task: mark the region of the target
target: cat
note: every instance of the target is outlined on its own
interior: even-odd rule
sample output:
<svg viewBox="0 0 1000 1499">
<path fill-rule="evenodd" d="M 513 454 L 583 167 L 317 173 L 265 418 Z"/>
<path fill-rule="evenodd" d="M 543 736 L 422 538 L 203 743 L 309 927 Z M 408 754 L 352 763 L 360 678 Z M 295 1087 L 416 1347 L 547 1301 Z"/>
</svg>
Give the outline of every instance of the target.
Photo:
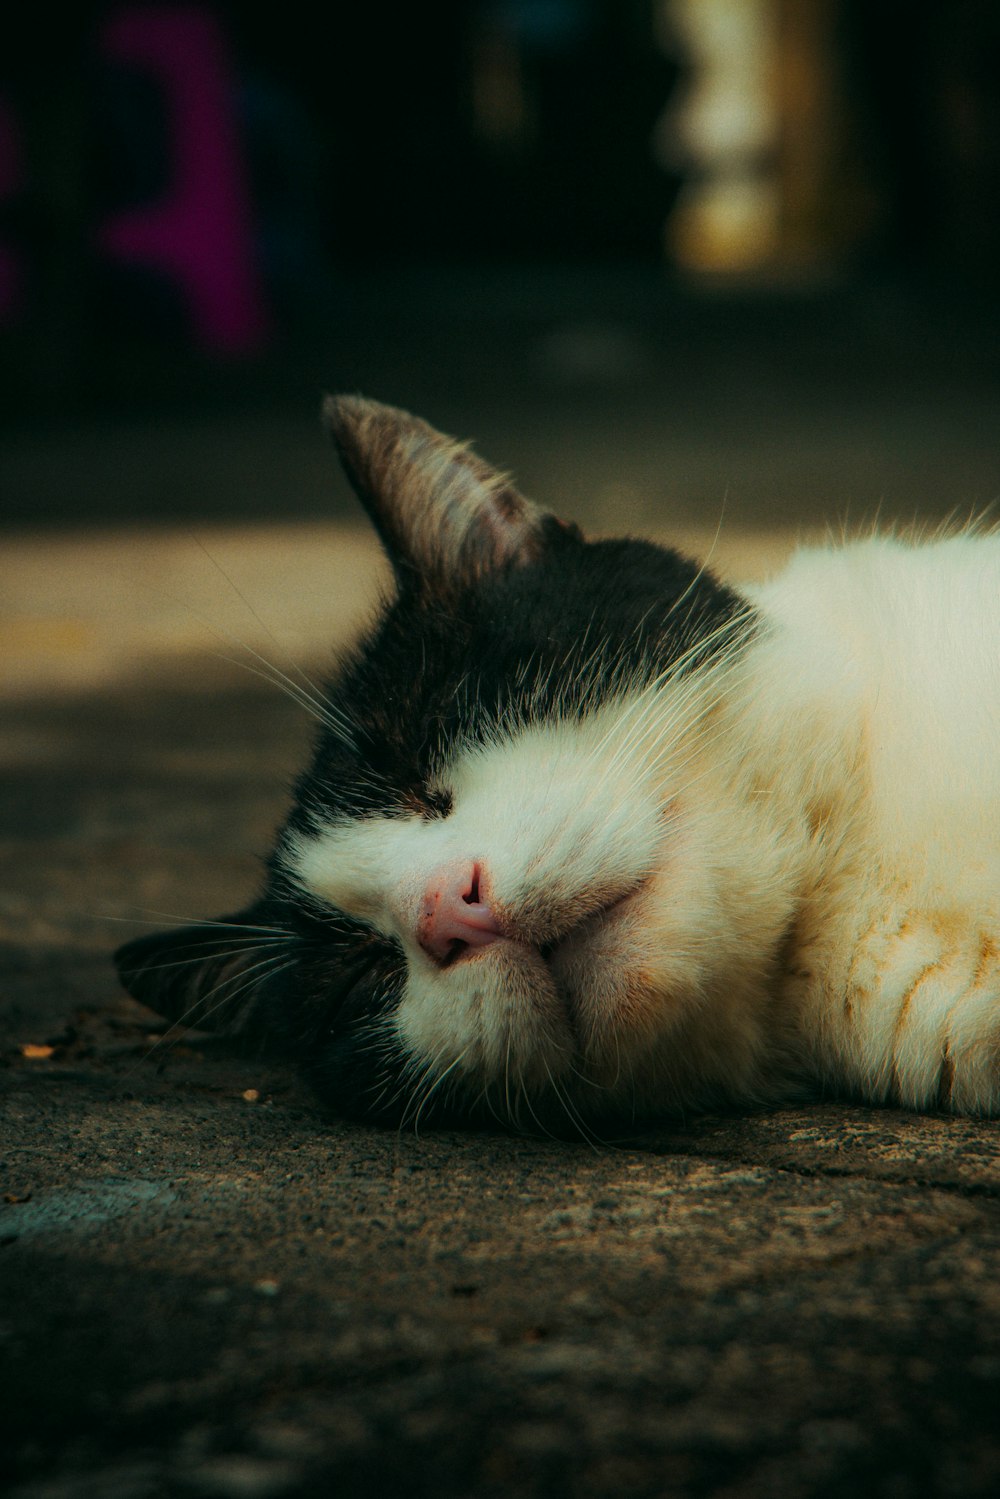
<svg viewBox="0 0 1000 1499">
<path fill-rule="evenodd" d="M 912 1107 L 995 1115 L 1000 1097 L 1000 537 L 972 530 L 920 544 L 885 536 L 800 552 L 772 582 L 734 590 L 679 553 L 641 540 L 585 540 L 578 529 L 530 501 L 471 450 L 405 412 L 356 396 L 327 397 L 324 422 L 393 567 L 394 588 L 323 694 L 315 750 L 269 858 L 261 897 L 239 914 L 130 941 L 116 956 L 125 987 L 164 1016 L 244 1034 L 301 1060 L 324 1098 L 343 1114 L 389 1124 L 494 1120 L 529 1129 L 567 1122 L 584 1130 L 722 1104 L 742 1106 L 824 1092 Z"/>
</svg>

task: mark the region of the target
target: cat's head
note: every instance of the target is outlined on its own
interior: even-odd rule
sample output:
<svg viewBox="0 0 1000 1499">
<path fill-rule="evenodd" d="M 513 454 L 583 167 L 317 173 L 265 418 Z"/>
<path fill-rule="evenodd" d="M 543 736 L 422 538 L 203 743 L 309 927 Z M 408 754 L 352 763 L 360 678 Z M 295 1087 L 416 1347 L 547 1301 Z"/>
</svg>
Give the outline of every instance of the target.
<svg viewBox="0 0 1000 1499">
<path fill-rule="evenodd" d="M 728 773 L 713 745 L 725 736 L 723 703 L 747 635 L 747 609 L 738 597 L 675 552 L 637 541 L 592 541 L 532 502 L 469 450 L 405 413 L 361 398 L 335 398 L 323 410 L 343 463 L 382 540 L 395 574 L 394 591 L 330 683 L 315 751 L 269 860 L 267 886 L 254 906 L 232 918 L 131 941 L 116 955 L 124 984 L 135 996 L 170 1017 L 256 1034 L 302 1057 L 326 1097 L 342 1111 L 387 1121 L 496 1115 L 523 1124 L 669 1106 L 721 1091 L 734 1071 L 753 1074 L 757 1043 L 738 1013 L 742 973 L 755 974 L 765 959 L 759 932 L 770 917 L 744 888 L 754 846 L 753 807 L 731 805 Z M 722 1004 L 745 1054 L 736 1059 L 720 1025 L 698 1023 L 708 1003 Z"/>
</svg>

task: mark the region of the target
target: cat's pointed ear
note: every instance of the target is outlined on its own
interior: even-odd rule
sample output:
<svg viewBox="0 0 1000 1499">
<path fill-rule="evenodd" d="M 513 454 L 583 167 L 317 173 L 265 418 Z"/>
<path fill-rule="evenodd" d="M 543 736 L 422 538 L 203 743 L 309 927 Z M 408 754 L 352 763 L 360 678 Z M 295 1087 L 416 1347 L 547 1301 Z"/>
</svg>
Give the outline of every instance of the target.
<svg viewBox="0 0 1000 1499">
<path fill-rule="evenodd" d="M 122 984 L 133 997 L 172 1022 L 230 1035 L 254 1033 L 273 977 L 283 968 L 290 943 L 282 939 L 280 930 L 267 923 L 267 910 L 260 905 L 213 922 L 183 926 L 131 940 L 116 951 L 114 958 Z"/>
<path fill-rule="evenodd" d="M 436 591 L 467 583 L 497 568 L 536 560 L 550 538 L 580 534 L 522 495 L 505 475 L 478 457 L 469 446 L 443 434 L 404 411 L 356 396 L 327 396 L 323 405 L 323 417 L 351 482 L 374 523 L 399 577 L 416 576 Z"/>
</svg>

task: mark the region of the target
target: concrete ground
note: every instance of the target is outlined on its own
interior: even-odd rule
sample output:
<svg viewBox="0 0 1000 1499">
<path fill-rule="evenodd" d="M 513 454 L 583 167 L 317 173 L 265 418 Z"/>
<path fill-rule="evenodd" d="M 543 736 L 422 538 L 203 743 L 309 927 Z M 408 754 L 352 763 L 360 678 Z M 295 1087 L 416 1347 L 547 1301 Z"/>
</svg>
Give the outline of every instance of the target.
<svg viewBox="0 0 1000 1499">
<path fill-rule="evenodd" d="M 128 422 L 49 442 L 36 429 L 2 449 L 20 523 L 1 553 L 0 927 L 5 973 L 0 1000 L 0 1474 L 15 1499 L 267 1499 L 298 1495 L 568 1496 L 990 1498 L 1000 1492 L 1000 1126 L 828 1102 L 743 1116 L 702 1116 L 603 1147 L 485 1134 L 399 1135 L 337 1122 L 284 1067 L 165 1027 L 118 991 L 108 956 L 121 937 L 167 920 L 233 909 L 248 893 L 309 734 L 297 706 L 256 677 L 253 650 L 315 670 L 371 602 L 380 565 L 367 535 L 306 502 L 279 521 L 255 500 L 305 453 L 306 429 L 223 420 L 197 427 L 179 415 L 150 447 Z M 662 415 L 619 392 L 610 408 L 553 399 L 553 431 L 498 401 L 484 450 L 530 470 L 532 490 L 607 527 L 644 522 L 701 552 L 710 547 L 729 479 L 746 503 L 727 513 L 714 560 L 733 577 L 773 566 L 823 509 L 937 513 L 1000 494 L 995 375 L 929 387 L 915 374 L 851 404 L 810 406 L 786 351 L 781 379 L 764 373 L 736 407 L 733 424 L 713 447 L 709 419 L 663 434 Z M 126 495 L 143 477 L 186 494 L 183 526 L 137 524 Z M 595 328 L 542 353 L 565 372 L 616 348 Z M 252 498 L 235 526 L 236 497 L 213 489 L 225 449 L 238 454 Z M 60 478 L 82 473 L 82 510 L 43 504 Z M 648 475 L 670 461 L 672 512 Z M 455 406 L 453 427 L 483 433 L 483 424 Z"/>
</svg>

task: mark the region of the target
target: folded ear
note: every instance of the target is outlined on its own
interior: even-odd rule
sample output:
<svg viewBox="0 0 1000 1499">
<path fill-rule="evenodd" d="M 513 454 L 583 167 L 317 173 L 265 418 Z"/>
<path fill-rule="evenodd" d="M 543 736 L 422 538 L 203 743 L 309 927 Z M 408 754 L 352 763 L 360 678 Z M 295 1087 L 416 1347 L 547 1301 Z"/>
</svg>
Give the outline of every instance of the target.
<svg viewBox="0 0 1000 1499">
<path fill-rule="evenodd" d="M 285 969 L 293 941 L 267 922 L 267 910 L 257 906 L 218 921 L 179 927 L 132 940 L 118 949 L 114 958 L 122 984 L 132 996 L 172 1022 L 231 1035 L 251 1032 L 272 983 Z"/>
<path fill-rule="evenodd" d="M 506 475 L 494 469 L 464 445 L 404 411 L 355 396 L 327 396 L 323 405 L 323 416 L 350 481 L 374 523 L 400 580 L 415 575 L 431 588 L 441 592 L 472 581 L 491 570 L 535 560 L 549 537 L 580 533 L 520 494 Z"/>
</svg>

